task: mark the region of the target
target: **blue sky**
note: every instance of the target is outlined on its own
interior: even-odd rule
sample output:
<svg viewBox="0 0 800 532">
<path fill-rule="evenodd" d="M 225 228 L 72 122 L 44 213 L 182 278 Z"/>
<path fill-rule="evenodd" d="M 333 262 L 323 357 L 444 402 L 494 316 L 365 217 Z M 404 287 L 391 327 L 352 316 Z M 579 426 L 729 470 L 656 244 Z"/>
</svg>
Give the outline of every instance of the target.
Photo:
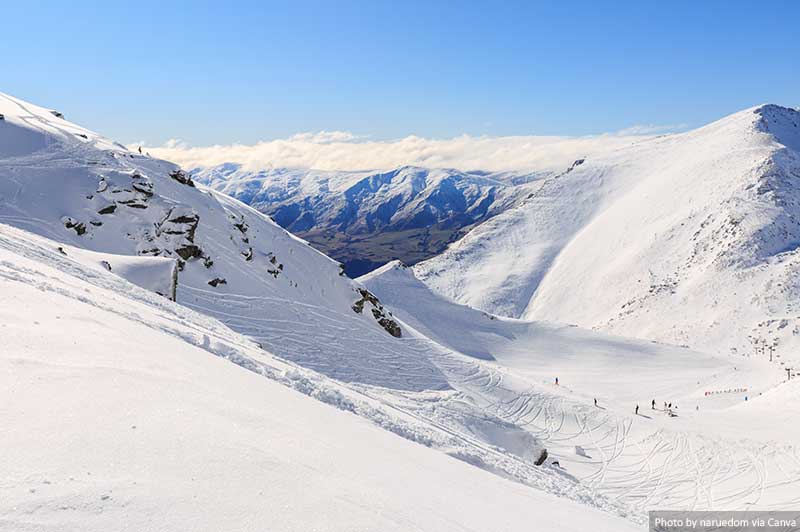
<svg viewBox="0 0 800 532">
<path fill-rule="evenodd" d="M 19 2 L 1 7 L 0 50 L 1 90 L 30 101 L 63 110 L 69 119 L 127 143 L 143 139 L 153 144 L 177 137 L 197 146 L 280 138 L 304 131 L 343 130 L 378 139 L 397 138 L 411 134 L 441 138 L 458 135 L 585 134 L 615 131 L 637 124 L 696 126 L 761 102 L 800 106 L 800 2 L 473 2 L 107 2 Z"/>
</svg>

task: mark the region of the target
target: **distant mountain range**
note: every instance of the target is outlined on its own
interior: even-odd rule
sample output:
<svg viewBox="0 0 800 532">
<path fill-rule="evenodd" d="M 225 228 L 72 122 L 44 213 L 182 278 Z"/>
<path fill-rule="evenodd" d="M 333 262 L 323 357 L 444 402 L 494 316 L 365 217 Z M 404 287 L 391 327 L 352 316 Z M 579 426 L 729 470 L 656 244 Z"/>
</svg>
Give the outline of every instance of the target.
<svg viewBox="0 0 800 532">
<path fill-rule="evenodd" d="M 408 166 L 385 172 L 333 172 L 290 169 L 248 170 L 238 164 L 228 163 L 214 167 L 193 169 L 189 172 L 195 180 L 236 198 L 270 216 L 280 225 L 344 264 L 346 272 L 353 278 L 395 259 L 411 265 L 436 255 L 476 225 L 514 206 L 539 187 L 542 180 L 553 175 L 551 171 L 532 173 L 503 173 L 465 172 L 449 169 L 428 169 Z"/>
</svg>

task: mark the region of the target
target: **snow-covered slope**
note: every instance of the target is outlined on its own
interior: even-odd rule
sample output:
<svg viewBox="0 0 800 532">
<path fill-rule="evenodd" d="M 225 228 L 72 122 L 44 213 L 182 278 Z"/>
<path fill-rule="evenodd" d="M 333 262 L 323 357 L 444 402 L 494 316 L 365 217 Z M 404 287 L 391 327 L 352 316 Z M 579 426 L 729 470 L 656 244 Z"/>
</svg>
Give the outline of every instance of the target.
<svg viewBox="0 0 800 532">
<path fill-rule="evenodd" d="M 448 300 L 417 279 L 412 269 L 395 261 L 358 279 L 371 291 L 379 296 L 405 324 L 455 351 L 481 359 L 495 361 L 504 367 L 518 370 L 539 380 L 549 380 L 557 376 L 574 387 L 590 389 L 597 394 L 612 395 L 619 402 L 641 400 L 642 389 L 649 389 L 652 394 L 678 399 L 682 394 L 681 385 L 687 383 L 686 374 L 698 382 L 730 368 L 730 361 L 671 346 L 616 337 L 558 323 L 527 321 L 496 316 Z M 637 383 L 636 387 L 618 390 L 620 380 Z M 674 367 L 680 367 L 685 373 L 674 373 Z M 689 389 L 694 389 L 694 383 L 688 381 Z"/>
<path fill-rule="evenodd" d="M 437 254 L 471 227 L 509 208 L 537 187 L 537 182 L 553 173 L 547 170 L 537 173 L 500 173 L 466 172 L 449 169 L 431 169 L 405 166 L 391 171 L 338 172 L 295 169 L 273 169 L 253 171 L 240 164 L 227 163 L 218 166 L 192 169 L 190 173 L 195 180 L 236 198 L 271 217 L 284 228 L 308 240 L 319 249 L 344 263 L 349 275 L 359 275 L 396 257 L 411 264 Z"/>
<path fill-rule="evenodd" d="M 70 123 L 42 108 L 0 93 L 0 184 L 0 221 L 86 250 L 120 255 L 169 258 L 179 265 L 177 301 L 221 320 L 237 331 L 249 335 L 273 352 L 340 379 L 414 390 L 447 388 L 447 381 L 424 352 L 398 337 L 402 331 L 378 302 L 343 274 L 340 265 L 285 231 L 265 216 L 235 200 L 195 184 L 173 164 L 134 153 L 94 133 Z"/>
<path fill-rule="evenodd" d="M 135 520 L 153 514 L 168 521 L 167 507 L 186 521 L 224 528 L 223 519 L 251 527 L 250 514 L 282 529 L 319 528 L 410 529 L 468 528 L 512 530 L 551 523 L 515 509 L 524 522 L 505 518 L 508 504 L 531 506 L 540 515 L 549 515 L 551 494 L 641 522 L 650 508 L 788 508 L 800 498 L 800 457 L 793 432 L 767 427 L 762 418 L 772 405 L 796 397 L 795 383 L 780 384 L 785 375 L 757 360 L 737 359 L 546 323 L 500 318 L 456 304 L 415 279 L 411 271 L 394 263 L 363 279 L 382 299 L 340 274 L 338 265 L 242 203 L 190 182 L 174 165 L 131 153 L 40 108 L 0 96 L 5 153 L 0 154 L 0 223 L 0 242 L 1 324 L 14 348 L 3 373 L 16 397 L 24 389 L 24 403 L 4 401 L 4 441 L 13 442 L 13 496 L 13 526 L 62 528 L 69 515 L 49 510 L 100 512 L 89 500 L 130 496 L 107 514 L 115 518 L 130 507 Z M 139 443 L 86 432 L 85 425 L 97 417 L 108 428 L 139 414 L 153 430 Z M 406 466 L 391 434 L 374 435 L 371 424 L 441 453 L 431 461 L 459 459 L 448 469 L 414 456 L 422 467 Z M 115 492 L 102 494 L 87 482 L 73 489 L 72 461 L 94 477 L 99 470 Z M 275 386 L 276 382 L 360 417 L 315 417 L 318 406 Z M 412 476 L 425 470 L 448 477 L 448 500 L 441 503 L 442 479 L 407 495 Z M 537 488 L 532 505 L 484 479 L 487 471 L 517 482 L 512 491 Z M 157 284 L 172 278 L 170 268 L 178 266 L 177 304 L 157 295 Z M 302 512 L 318 511 L 311 520 L 284 521 L 272 501 Z M 564 174 L 538 183 L 528 202 L 584 167 L 578 164 Z M 655 409 L 634 415 L 634 404 L 648 405 L 653 398 L 680 404 L 681 410 Z M 47 412 L 48 404 L 25 416 L 16 409 L 64 397 L 64 405 Z M 585 515 L 579 507 L 555 505 L 555 520 L 566 507 L 586 529 Z M 388 464 L 367 466 L 348 456 L 344 448 Z M 53 486 L 49 471 L 58 471 L 60 491 L 54 494 L 29 483 Z M 135 491 L 145 477 L 171 491 Z M 324 488 L 320 493 L 295 483 L 299 475 Z M 742 436 L 734 427 L 753 424 L 763 431 Z M 461 504 L 476 505 L 453 522 L 441 523 L 461 510 Z M 211 354 L 226 360 L 224 364 L 193 360 Z M 210 501 L 221 493 L 237 495 L 216 505 Z M 132 421 L 124 433 L 133 436 L 142 425 Z M 479 498 L 491 501 L 480 517 Z M 16 311 L 30 300 L 34 310 Z M 29 444 L 37 428 L 44 437 Z M 50 444 L 65 433 L 65 445 Z M 465 464 L 484 471 L 462 472 Z"/>
<path fill-rule="evenodd" d="M 468 403 L 451 385 L 451 378 L 460 381 L 460 370 L 471 368 L 438 344 L 397 322 L 383 305 L 362 286 L 342 275 L 339 265 L 283 230 L 265 216 L 231 198 L 192 183 L 172 164 L 131 153 L 38 107 L 2 95 L 0 110 L 5 118 L 0 124 L 9 143 L 0 157 L 0 221 L 55 239 L 52 243 L 35 245 L 35 256 L 54 255 L 75 275 L 74 260 L 88 266 L 95 276 L 122 281 L 125 268 L 142 257 L 178 267 L 177 303 L 216 319 L 258 342 L 257 353 L 268 352 L 300 364 L 296 367 L 271 357 L 279 372 L 219 340 L 221 333 L 174 334 L 245 367 L 357 414 L 394 433 L 457 457 L 461 461 L 530 486 L 621 515 L 632 515 L 626 504 L 608 500 L 547 464 L 535 465 L 543 448 L 533 433 Z M 152 289 L 155 281 L 165 279 L 159 272 L 130 267 L 129 277 Z M 154 296 L 171 310 L 180 324 L 189 319 L 187 312 L 174 310 L 167 298 Z M 318 388 L 319 376 L 312 369 L 338 380 Z M 134 311 L 129 316 L 137 322 L 143 314 Z M 26 246 L 12 241 L 12 251 Z M 175 324 L 162 324 L 164 328 L 175 331 Z M 26 281 L 35 285 L 36 275 Z"/>
<path fill-rule="evenodd" d="M 796 350 L 800 293 L 797 286 L 800 236 L 800 112 L 768 104 L 738 113 L 694 131 L 652 139 L 590 158 L 567 173 L 547 180 L 540 190 L 522 204 L 480 225 L 441 255 L 416 266 L 416 275 L 441 293 L 472 306 L 508 316 L 562 321 L 612 332 L 722 352 L 753 353 L 752 338 L 776 343 L 783 357 Z"/>
<path fill-rule="evenodd" d="M 0 223 L 0 437 L 2 441 L 0 529 L 21 531 L 191 530 L 195 531 L 308 530 L 340 531 L 365 530 L 505 531 L 535 529 L 547 531 L 632 531 L 640 528 L 612 515 L 512 482 L 380 429 L 352 412 L 364 413 L 365 397 L 328 379 L 279 360 L 220 323 L 131 284 L 97 264 L 94 257 Z M 374 419 L 412 430 L 411 421 L 373 409 Z M 327 406 L 309 395 L 340 407 Z"/>
<path fill-rule="evenodd" d="M 414 277 L 412 269 L 393 263 L 362 277 L 361 281 L 391 306 L 412 335 L 419 329 L 454 353 L 439 360 L 459 395 L 436 403 L 431 409 L 444 419 L 466 402 L 531 433 L 544 444 L 563 472 L 580 479 L 580 483 L 642 512 L 659 508 L 712 509 L 792 509 L 800 497 L 800 433 L 792 423 L 800 380 L 786 381 L 786 375 L 764 360 L 709 354 L 656 343 L 621 338 L 562 325 L 498 317 L 458 304 L 434 292 Z M 454 351 L 463 350 L 472 356 L 459 358 Z"/>
</svg>

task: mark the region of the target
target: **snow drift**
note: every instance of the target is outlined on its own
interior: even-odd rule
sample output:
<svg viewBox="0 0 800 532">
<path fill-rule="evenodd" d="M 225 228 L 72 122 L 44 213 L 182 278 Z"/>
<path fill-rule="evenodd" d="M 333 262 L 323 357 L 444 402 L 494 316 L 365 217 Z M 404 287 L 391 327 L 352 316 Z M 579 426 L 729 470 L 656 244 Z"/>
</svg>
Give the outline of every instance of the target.
<svg viewBox="0 0 800 532">
<path fill-rule="evenodd" d="M 88 251 L 80 248 L 62 245 L 58 247 L 58 251 L 65 256 L 77 258 L 83 265 L 107 270 L 138 286 L 151 291 L 175 301 L 177 290 L 178 266 L 177 260 L 164 257 L 118 255 Z"/>
</svg>

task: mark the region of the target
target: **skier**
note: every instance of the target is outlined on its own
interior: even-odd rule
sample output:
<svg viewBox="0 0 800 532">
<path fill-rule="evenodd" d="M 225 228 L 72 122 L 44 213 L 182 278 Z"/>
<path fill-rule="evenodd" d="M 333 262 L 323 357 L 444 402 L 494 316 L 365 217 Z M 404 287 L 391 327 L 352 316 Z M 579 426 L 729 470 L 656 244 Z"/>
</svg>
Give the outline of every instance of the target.
<svg viewBox="0 0 800 532">
<path fill-rule="evenodd" d="M 639 405 L 637 404 L 635 408 L 635 414 L 638 415 L 639 413 Z"/>
<path fill-rule="evenodd" d="M 557 386 L 559 385 L 559 381 L 558 377 L 555 377 L 555 385 Z"/>
<path fill-rule="evenodd" d="M 594 406 L 597 407 L 597 400 L 598 399 L 594 398 Z"/>
<path fill-rule="evenodd" d="M 669 403 L 668 408 L 669 409 L 671 410 L 672 408 L 672 403 Z"/>
<path fill-rule="evenodd" d="M 141 156 L 142 152 L 142 147 L 140 146 L 139 145 L 138 150 L 138 151 Z"/>
<path fill-rule="evenodd" d="M 655 399 L 653 399 L 651 405 L 651 409 L 654 410 L 655 410 L 655 406 L 656 402 Z"/>
</svg>

